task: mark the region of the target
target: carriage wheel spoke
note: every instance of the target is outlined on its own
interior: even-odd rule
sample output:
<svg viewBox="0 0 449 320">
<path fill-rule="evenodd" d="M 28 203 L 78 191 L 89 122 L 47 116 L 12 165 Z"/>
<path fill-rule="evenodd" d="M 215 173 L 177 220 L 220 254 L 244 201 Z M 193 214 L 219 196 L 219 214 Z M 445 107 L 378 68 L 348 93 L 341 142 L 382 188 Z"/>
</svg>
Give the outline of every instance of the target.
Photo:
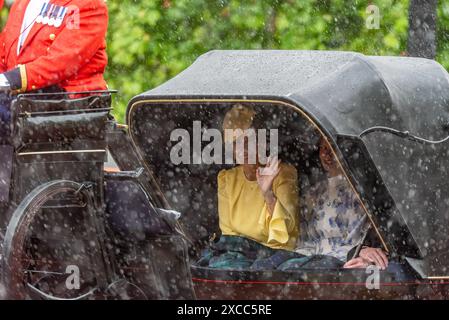
<svg viewBox="0 0 449 320">
<path fill-rule="evenodd" d="M 65 273 L 59 272 L 50 271 L 40 270 L 25 270 L 22 272 L 27 273 L 36 273 L 52 275 L 66 275 Z"/>
</svg>

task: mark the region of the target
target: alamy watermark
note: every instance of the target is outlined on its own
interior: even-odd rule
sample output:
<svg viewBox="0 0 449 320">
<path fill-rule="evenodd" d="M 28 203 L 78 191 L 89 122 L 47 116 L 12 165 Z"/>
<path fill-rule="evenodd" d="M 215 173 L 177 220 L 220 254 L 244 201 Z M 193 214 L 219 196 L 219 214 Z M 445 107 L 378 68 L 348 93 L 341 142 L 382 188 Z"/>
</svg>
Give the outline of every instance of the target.
<svg viewBox="0 0 449 320">
<path fill-rule="evenodd" d="M 259 164 L 265 165 L 270 157 L 275 159 L 278 154 L 278 129 L 256 129 L 250 128 L 245 130 L 239 129 L 225 129 L 224 132 L 220 130 L 212 128 L 203 128 L 200 121 L 193 121 L 192 132 L 192 136 L 188 130 L 180 128 L 173 130 L 170 135 L 170 141 L 176 143 L 171 147 L 170 154 L 170 160 L 174 165 L 185 164 Z"/>
<path fill-rule="evenodd" d="M 67 14 L 66 25 L 67 29 L 74 30 L 79 30 L 80 28 L 80 10 L 78 6 L 74 5 L 71 5 L 67 7 Z"/>
<path fill-rule="evenodd" d="M 80 289 L 80 271 L 78 266 L 74 265 L 68 265 L 66 268 L 65 273 L 69 275 L 66 279 L 65 285 L 68 290 L 76 290 Z"/>
<path fill-rule="evenodd" d="M 380 269 L 378 266 L 374 265 L 369 265 L 366 269 L 365 271 L 368 276 L 365 282 L 365 287 L 369 290 L 379 290 L 380 288 Z"/>
<path fill-rule="evenodd" d="M 380 10 L 378 6 L 371 4 L 366 7 L 366 12 L 367 16 L 365 22 L 366 28 L 369 29 L 380 29 Z"/>
</svg>

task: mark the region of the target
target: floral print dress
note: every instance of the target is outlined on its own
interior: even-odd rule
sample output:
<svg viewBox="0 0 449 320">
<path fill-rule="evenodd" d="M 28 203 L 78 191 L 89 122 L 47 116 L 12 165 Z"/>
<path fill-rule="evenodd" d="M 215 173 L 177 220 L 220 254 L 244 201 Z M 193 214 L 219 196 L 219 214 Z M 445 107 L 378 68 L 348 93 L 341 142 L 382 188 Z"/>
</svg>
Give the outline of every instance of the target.
<svg viewBox="0 0 449 320">
<path fill-rule="evenodd" d="M 301 213 L 301 219 L 300 236 L 297 247 L 296 252 L 307 256 L 316 255 L 326 255 L 334 257 L 343 262 L 347 262 L 347 256 L 350 250 L 359 245 L 368 229 L 369 225 L 366 215 L 357 198 L 346 179 L 341 175 L 326 179 L 310 189 L 306 197 L 306 204 Z"/>
</svg>

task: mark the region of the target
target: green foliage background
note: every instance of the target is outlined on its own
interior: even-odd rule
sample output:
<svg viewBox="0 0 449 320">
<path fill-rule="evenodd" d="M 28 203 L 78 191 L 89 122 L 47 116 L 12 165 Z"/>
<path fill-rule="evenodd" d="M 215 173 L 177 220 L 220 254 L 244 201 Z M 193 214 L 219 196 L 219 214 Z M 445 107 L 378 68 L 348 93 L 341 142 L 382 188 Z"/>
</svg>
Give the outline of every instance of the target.
<svg viewBox="0 0 449 320">
<path fill-rule="evenodd" d="M 106 76 L 109 87 L 120 91 L 114 102 L 115 116 L 123 122 L 127 103 L 133 96 L 156 86 L 177 74 L 192 63 L 198 56 L 212 49 L 318 49 L 358 51 L 370 55 L 399 55 L 406 50 L 408 23 L 408 0 L 352 0 L 211 0 L 108 0 L 110 18 L 108 37 L 108 47 L 109 63 Z M 449 1 L 440 0 L 438 10 L 438 61 L 449 69 Z M 366 9 L 369 4 L 376 4 L 380 10 L 380 29 L 367 29 L 365 23 L 367 16 Z M 6 14 L 3 10 L 2 21 Z"/>
</svg>

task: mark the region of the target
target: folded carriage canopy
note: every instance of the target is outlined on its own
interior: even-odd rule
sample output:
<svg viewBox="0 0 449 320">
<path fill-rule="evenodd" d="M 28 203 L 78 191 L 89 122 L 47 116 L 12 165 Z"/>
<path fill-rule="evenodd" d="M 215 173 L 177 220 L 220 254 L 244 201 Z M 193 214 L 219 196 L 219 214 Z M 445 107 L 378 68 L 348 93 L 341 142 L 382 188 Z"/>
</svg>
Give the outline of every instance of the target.
<svg viewBox="0 0 449 320">
<path fill-rule="evenodd" d="M 243 99 L 281 101 L 297 107 L 318 126 L 331 142 L 349 177 L 357 189 L 380 235 L 384 239 L 391 253 L 406 256 L 414 267 L 423 277 L 432 278 L 449 277 L 449 232 L 449 174 L 445 171 L 449 166 L 449 112 L 449 75 L 437 62 L 425 59 L 404 57 L 374 57 L 351 52 L 305 51 L 251 51 L 211 51 L 201 56 L 188 68 L 172 79 L 158 87 L 133 98 L 128 105 L 127 119 L 134 142 L 138 148 L 144 138 L 133 134 L 133 128 L 142 128 L 149 119 L 134 116 L 138 108 L 152 105 L 165 101 L 175 105 L 185 100 L 199 101 Z"/>
</svg>

